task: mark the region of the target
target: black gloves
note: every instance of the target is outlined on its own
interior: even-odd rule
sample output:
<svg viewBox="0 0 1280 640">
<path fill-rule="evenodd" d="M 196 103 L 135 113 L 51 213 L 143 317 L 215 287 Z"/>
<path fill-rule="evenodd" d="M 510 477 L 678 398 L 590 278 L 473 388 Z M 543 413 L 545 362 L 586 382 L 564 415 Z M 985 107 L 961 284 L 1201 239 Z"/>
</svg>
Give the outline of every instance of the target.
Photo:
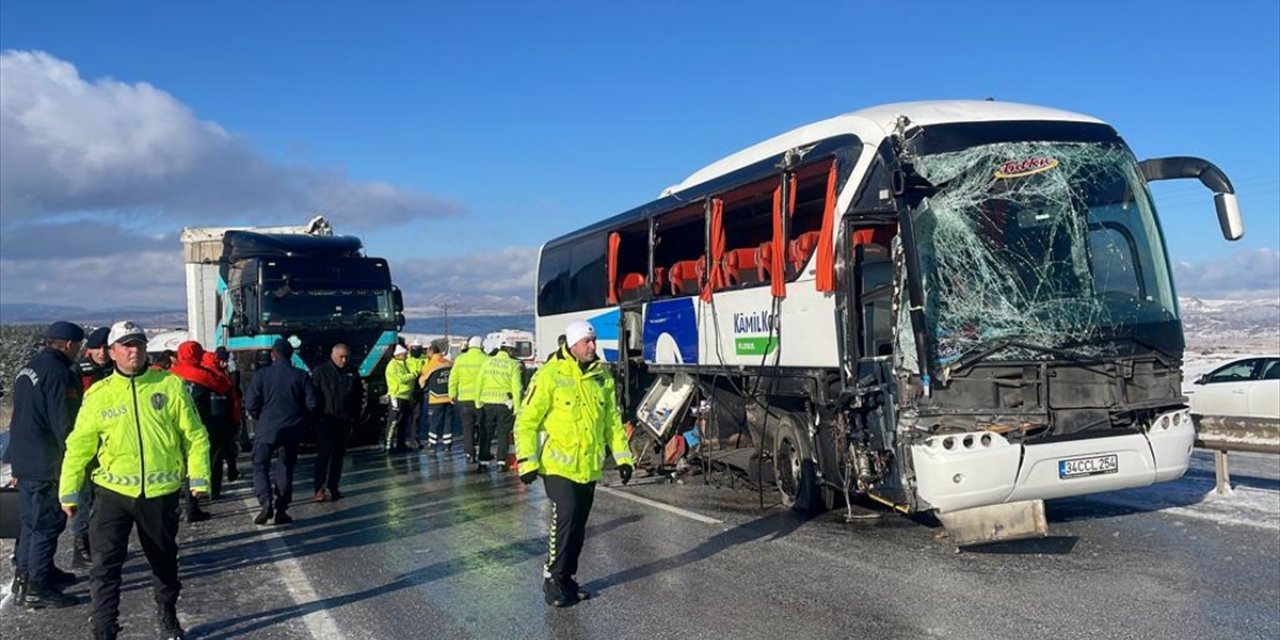
<svg viewBox="0 0 1280 640">
<path fill-rule="evenodd" d="M 532 470 L 520 475 L 520 481 L 526 485 L 530 485 L 537 479 L 538 475 L 537 470 Z"/>
<path fill-rule="evenodd" d="M 617 468 L 622 484 L 625 485 L 629 483 L 632 477 L 634 471 L 632 464 L 619 464 Z"/>
</svg>

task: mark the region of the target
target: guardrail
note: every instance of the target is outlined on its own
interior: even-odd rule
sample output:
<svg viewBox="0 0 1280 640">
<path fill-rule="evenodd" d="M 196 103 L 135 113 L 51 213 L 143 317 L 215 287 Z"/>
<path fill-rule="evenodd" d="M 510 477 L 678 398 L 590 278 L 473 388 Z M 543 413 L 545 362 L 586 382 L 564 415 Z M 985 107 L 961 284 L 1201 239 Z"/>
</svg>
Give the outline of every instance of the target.
<svg viewBox="0 0 1280 640">
<path fill-rule="evenodd" d="M 1208 416 L 1193 416 L 1197 429 L 1196 447 L 1214 451 L 1216 492 L 1221 495 L 1231 492 L 1228 452 L 1244 452 L 1280 454 L 1280 420 L 1259 420 L 1230 417 Z"/>
</svg>

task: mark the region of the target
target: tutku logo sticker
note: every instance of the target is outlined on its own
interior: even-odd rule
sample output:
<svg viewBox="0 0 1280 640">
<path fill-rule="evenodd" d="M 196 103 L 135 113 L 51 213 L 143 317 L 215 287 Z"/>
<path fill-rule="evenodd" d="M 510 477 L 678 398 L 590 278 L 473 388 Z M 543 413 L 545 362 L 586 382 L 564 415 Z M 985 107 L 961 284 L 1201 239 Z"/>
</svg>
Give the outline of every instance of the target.
<svg viewBox="0 0 1280 640">
<path fill-rule="evenodd" d="M 994 175 L 1000 179 L 1023 177 L 1047 171 L 1059 166 L 1057 159 L 1048 157 L 1031 157 L 1023 159 L 1007 161 L 997 168 Z"/>
</svg>

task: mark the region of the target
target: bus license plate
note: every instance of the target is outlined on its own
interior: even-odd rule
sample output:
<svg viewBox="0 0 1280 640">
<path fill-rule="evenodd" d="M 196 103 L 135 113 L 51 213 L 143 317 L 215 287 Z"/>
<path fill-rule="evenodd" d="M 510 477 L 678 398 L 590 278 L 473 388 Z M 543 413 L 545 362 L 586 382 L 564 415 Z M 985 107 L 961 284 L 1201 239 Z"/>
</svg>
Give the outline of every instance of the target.
<svg viewBox="0 0 1280 640">
<path fill-rule="evenodd" d="M 1059 460 L 1059 479 L 1066 479 L 1114 473 L 1118 473 L 1118 455 L 1114 454 L 1063 459 Z"/>
</svg>

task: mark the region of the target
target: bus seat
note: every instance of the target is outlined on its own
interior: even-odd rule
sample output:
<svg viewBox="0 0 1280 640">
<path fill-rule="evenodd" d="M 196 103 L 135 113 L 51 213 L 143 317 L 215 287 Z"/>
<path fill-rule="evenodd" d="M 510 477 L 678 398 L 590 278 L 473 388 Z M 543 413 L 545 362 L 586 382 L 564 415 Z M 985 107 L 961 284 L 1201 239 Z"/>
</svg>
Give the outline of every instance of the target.
<svg viewBox="0 0 1280 640">
<path fill-rule="evenodd" d="M 788 244 L 788 260 L 796 271 L 800 271 L 808 262 L 817 244 L 820 235 L 820 231 L 812 231 L 801 234 Z"/>
<path fill-rule="evenodd" d="M 652 291 L 654 295 L 661 295 L 665 281 L 666 267 L 654 267 L 654 275 L 652 285 Z"/>
<path fill-rule="evenodd" d="M 706 258 L 700 257 L 695 260 L 680 261 L 673 264 L 668 273 L 670 284 L 671 294 L 676 295 L 693 293 L 698 290 L 699 285 L 704 268 L 703 267 Z"/>
<path fill-rule="evenodd" d="M 759 248 L 747 248 L 733 249 L 726 252 L 723 259 L 723 265 L 726 285 L 733 285 L 745 282 L 757 282 L 756 277 L 758 273 L 756 258 Z"/>
<path fill-rule="evenodd" d="M 639 299 L 646 285 L 645 274 L 632 272 L 622 276 L 620 287 L 620 299 L 626 301 L 631 301 Z"/>
<path fill-rule="evenodd" d="M 879 245 L 887 247 L 890 245 L 895 230 L 893 226 L 886 225 L 881 226 L 862 228 L 854 231 L 852 243 L 855 248 L 860 245 L 871 244 Z"/>
<path fill-rule="evenodd" d="M 771 274 L 772 246 L 772 241 L 765 241 L 757 247 L 755 256 L 757 275 L 759 281 L 765 281 L 769 279 Z"/>
</svg>

